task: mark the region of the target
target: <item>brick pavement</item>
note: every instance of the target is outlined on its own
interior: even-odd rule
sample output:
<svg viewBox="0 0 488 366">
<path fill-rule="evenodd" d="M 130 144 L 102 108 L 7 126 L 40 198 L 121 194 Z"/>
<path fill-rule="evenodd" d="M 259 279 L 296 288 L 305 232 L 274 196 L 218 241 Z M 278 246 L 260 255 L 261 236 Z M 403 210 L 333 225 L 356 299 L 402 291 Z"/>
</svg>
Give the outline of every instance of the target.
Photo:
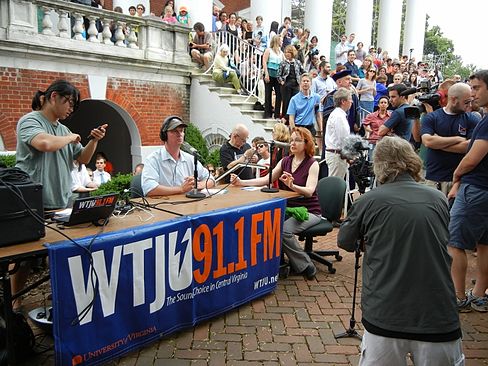
<svg viewBox="0 0 488 366">
<path fill-rule="evenodd" d="M 219 317 L 156 342 L 111 363 L 108 365 L 133 366 L 159 365 L 170 366 L 214 366 L 227 365 L 231 366 L 314 365 L 357 365 L 359 358 L 359 341 L 351 338 L 335 340 L 334 335 L 344 331 L 349 325 L 351 305 L 352 301 L 354 253 L 341 253 L 345 259 L 335 264 L 337 271 L 334 275 L 328 273 L 325 266 L 318 265 L 319 271 L 316 279 L 308 281 L 299 276 L 292 276 L 279 281 L 276 291 Z M 488 365 L 488 314 L 473 312 L 461 314 L 461 318 L 464 338 L 463 343 L 468 366 L 481 365 Z M 50 351 L 31 360 L 25 365 L 54 365 L 53 352 Z M 332 234 L 320 240 L 320 246 L 327 249 L 335 249 L 336 229 Z M 473 277 L 472 270 L 475 259 L 470 253 L 469 258 L 470 270 L 468 280 Z M 356 319 L 361 319 L 361 312 L 356 310 Z M 47 344 L 52 343 L 50 339 L 45 338 Z M 361 323 L 356 327 L 362 332 Z"/>
</svg>

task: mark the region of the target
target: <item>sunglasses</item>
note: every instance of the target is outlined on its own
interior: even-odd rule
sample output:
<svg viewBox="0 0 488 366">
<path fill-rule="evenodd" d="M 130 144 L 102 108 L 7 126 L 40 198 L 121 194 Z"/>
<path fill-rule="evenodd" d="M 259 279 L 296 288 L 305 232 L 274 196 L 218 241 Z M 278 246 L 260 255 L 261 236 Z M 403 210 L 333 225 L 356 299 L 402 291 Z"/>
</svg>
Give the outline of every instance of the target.
<svg viewBox="0 0 488 366">
<path fill-rule="evenodd" d="M 264 144 L 260 144 L 256 146 L 259 148 L 262 148 L 266 146 Z"/>
</svg>

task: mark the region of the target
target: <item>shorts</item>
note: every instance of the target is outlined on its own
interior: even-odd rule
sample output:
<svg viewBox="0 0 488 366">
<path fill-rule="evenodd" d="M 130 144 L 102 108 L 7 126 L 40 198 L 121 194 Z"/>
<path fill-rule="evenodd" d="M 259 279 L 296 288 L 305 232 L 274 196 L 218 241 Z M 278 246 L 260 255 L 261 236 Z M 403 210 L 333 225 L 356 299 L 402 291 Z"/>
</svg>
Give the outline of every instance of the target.
<svg viewBox="0 0 488 366">
<path fill-rule="evenodd" d="M 446 365 L 453 366 L 463 366 L 465 363 L 465 357 L 462 351 L 462 343 L 461 339 L 448 342 L 426 342 L 413 340 L 394 338 L 389 338 L 372 334 L 365 329 L 361 345 L 361 354 L 359 366 L 388 366 L 392 365 L 399 366 L 407 366 L 407 355 L 410 354 L 410 357 L 416 366 L 442 366 Z"/>
<path fill-rule="evenodd" d="M 473 250 L 477 244 L 481 244 L 488 245 L 488 190 L 482 189 L 476 186 L 469 184 L 461 184 L 456 196 L 450 215 L 449 231 L 450 235 L 449 246 L 461 249 Z"/>
</svg>

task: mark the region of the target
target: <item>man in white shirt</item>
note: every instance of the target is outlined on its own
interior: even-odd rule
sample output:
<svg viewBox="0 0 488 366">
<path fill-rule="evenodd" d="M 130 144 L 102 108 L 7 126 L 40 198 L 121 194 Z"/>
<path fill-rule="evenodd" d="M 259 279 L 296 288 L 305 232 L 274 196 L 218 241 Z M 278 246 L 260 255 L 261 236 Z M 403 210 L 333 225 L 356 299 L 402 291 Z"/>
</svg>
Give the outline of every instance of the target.
<svg viewBox="0 0 488 366">
<path fill-rule="evenodd" d="M 343 65 L 347 62 L 347 54 L 350 49 L 350 48 L 346 42 L 347 38 L 346 34 L 342 34 L 341 37 L 341 42 L 336 45 L 335 49 L 336 63 L 336 67 L 339 63 Z"/>
<path fill-rule="evenodd" d="M 94 172 L 93 181 L 98 186 L 107 182 L 111 180 L 111 175 L 107 172 L 104 170 L 106 166 L 106 161 L 104 158 L 100 157 L 96 159 L 96 171 Z"/>
<path fill-rule="evenodd" d="M 194 167 L 194 156 L 181 150 L 180 148 L 184 141 L 185 129 L 188 125 L 182 121 L 180 117 L 174 116 L 170 116 L 165 119 L 162 125 L 160 132 L 160 139 L 165 143 L 162 147 L 148 156 L 144 162 L 141 180 L 144 196 L 170 195 L 186 193 L 195 188 Z M 214 178 L 210 174 L 208 170 L 198 161 L 197 166 L 198 178 L 197 189 L 212 188 L 215 184 Z"/>
<path fill-rule="evenodd" d="M 338 176 L 344 179 L 348 169 L 347 162 L 341 158 L 341 150 L 344 144 L 345 138 L 350 135 L 350 130 L 347 115 L 348 110 L 351 108 L 352 102 L 351 92 L 345 88 L 339 88 L 335 93 L 333 97 L 335 108 L 331 113 L 327 121 L 324 139 L 326 148 L 325 155 L 325 159 L 328 166 L 329 176 Z"/>
</svg>

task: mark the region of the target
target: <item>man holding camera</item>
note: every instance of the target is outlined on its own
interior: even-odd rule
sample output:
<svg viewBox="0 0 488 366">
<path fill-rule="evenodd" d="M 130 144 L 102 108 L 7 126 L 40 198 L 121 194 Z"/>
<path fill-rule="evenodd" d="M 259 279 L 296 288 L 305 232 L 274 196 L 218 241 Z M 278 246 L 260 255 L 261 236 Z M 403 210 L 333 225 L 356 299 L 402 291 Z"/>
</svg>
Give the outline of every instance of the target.
<svg viewBox="0 0 488 366">
<path fill-rule="evenodd" d="M 482 312 L 488 312 L 488 296 L 486 292 L 488 285 L 488 118 L 486 117 L 478 123 L 474 130 L 468 147 L 468 151 L 454 172 L 453 177 L 453 187 L 449 193 L 449 197 L 456 197 L 451 212 L 451 220 L 449 226 L 450 237 L 449 252 L 453 258 L 452 267 L 452 275 L 458 299 L 458 306 L 460 311 L 473 309 Z M 488 70 L 480 70 L 470 77 L 473 101 L 477 103 L 482 108 L 488 107 Z M 477 277 L 475 287 L 465 294 L 465 284 L 467 265 L 467 260 L 465 250 L 472 250 L 477 247 Z"/>
<path fill-rule="evenodd" d="M 338 234 L 338 247 L 351 252 L 357 250 L 360 239 L 363 253 L 362 323 L 365 329 L 361 347 L 360 366 L 405 365 L 408 353 L 415 365 L 464 365 L 462 349 L 460 324 L 453 284 L 450 273 L 451 259 L 447 250 L 449 213 L 446 197 L 440 192 L 419 184 L 422 163 L 409 142 L 397 137 L 385 137 L 376 145 L 374 157 L 374 172 L 379 186 L 359 197 L 354 203 Z"/>
<path fill-rule="evenodd" d="M 426 184 L 442 191 L 446 196 L 452 187 L 452 178 L 454 171 L 463 157 L 467 150 L 469 140 L 478 121 L 477 117 L 473 113 L 466 112 L 470 106 L 471 100 L 471 88 L 466 84 L 458 83 L 451 86 L 448 90 L 448 102 L 446 106 L 427 114 L 422 117 L 421 132 L 422 143 L 427 147 L 426 158 Z M 426 108 L 432 108 L 426 104 Z"/>
</svg>

